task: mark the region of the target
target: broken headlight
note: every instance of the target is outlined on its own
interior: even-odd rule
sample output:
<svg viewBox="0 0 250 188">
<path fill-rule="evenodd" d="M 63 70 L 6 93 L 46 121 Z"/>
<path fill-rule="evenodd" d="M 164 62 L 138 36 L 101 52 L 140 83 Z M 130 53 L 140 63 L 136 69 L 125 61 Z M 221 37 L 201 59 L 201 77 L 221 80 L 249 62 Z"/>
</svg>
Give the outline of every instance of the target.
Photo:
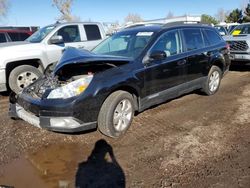
<svg viewBox="0 0 250 188">
<path fill-rule="evenodd" d="M 65 99 L 80 95 L 80 94 L 84 92 L 90 83 L 93 77 L 93 75 L 86 75 L 85 77 L 78 79 L 65 85 L 55 89 L 51 91 L 47 98 L 50 99 Z"/>
</svg>

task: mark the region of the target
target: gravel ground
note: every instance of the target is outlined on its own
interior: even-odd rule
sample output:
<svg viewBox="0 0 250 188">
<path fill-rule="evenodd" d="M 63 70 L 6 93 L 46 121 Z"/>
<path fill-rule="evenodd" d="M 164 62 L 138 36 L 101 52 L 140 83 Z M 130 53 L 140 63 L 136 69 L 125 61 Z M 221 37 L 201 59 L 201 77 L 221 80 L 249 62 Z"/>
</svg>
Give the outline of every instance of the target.
<svg viewBox="0 0 250 188">
<path fill-rule="evenodd" d="M 111 187 L 203 187 L 225 187 L 229 188 L 240 187 L 250 187 L 250 71 L 249 67 L 237 68 L 229 72 L 223 80 L 220 90 L 216 95 L 209 97 L 193 93 L 173 100 L 148 110 L 136 116 L 134 122 L 126 135 L 119 139 L 111 139 L 101 135 L 98 131 L 82 134 L 69 135 L 50 132 L 36 128 L 22 121 L 14 121 L 8 118 L 8 96 L 0 95 L 0 184 L 11 185 L 17 187 L 84 187 L 88 186 Z"/>
</svg>

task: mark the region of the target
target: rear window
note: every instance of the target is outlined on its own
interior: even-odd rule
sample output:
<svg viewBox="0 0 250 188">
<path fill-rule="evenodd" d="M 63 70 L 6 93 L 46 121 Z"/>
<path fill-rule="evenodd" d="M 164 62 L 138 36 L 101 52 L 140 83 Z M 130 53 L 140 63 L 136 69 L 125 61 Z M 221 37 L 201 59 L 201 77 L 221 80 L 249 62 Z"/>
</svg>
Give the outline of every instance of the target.
<svg viewBox="0 0 250 188">
<path fill-rule="evenodd" d="M 4 33 L 0 33 L 0 43 L 8 42 L 7 41 Z"/>
<path fill-rule="evenodd" d="M 218 33 L 212 30 L 206 29 L 204 30 L 206 39 L 209 41 L 210 45 L 212 45 L 220 43 L 222 39 L 221 38 Z"/>
<path fill-rule="evenodd" d="M 94 40 L 98 40 L 102 38 L 101 35 L 99 28 L 97 25 L 84 25 L 85 33 L 86 31 L 87 40 L 89 41 Z"/>
<path fill-rule="evenodd" d="M 183 34 L 185 39 L 187 51 L 195 50 L 198 49 L 203 48 L 205 47 L 201 31 L 200 29 L 193 28 L 183 29 Z"/>
</svg>

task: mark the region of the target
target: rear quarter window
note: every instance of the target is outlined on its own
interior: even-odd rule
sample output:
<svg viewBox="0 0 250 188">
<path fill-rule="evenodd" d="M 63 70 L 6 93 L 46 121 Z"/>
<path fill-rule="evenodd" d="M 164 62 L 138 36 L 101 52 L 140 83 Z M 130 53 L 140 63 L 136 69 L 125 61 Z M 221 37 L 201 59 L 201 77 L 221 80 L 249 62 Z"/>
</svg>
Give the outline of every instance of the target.
<svg viewBox="0 0 250 188">
<path fill-rule="evenodd" d="M 182 30 L 185 40 L 186 47 L 187 51 L 190 51 L 200 49 L 205 47 L 205 46 L 202 35 L 201 30 L 200 28 L 187 28 Z"/>
<path fill-rule="evenodd" d="M 217 32 L 209 29 L 204 29 L 205 36 L 206 40 L 208 40 L 210 44 L 211 45 L 215 45 L 221 42 L 222 40 L 222 39 Z"/>
</svg>

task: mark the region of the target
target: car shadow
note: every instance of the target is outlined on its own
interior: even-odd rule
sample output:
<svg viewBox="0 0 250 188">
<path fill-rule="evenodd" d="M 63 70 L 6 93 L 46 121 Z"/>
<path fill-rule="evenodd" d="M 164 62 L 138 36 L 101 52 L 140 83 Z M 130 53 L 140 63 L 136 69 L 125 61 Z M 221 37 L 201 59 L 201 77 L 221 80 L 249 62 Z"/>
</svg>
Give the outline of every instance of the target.
<svg viewBox="0 0 250 188">
<path fill-rule="evenodd" d="M 232 64 L 230 67 L 230 71 L 234 71 L 245 72 L 250 72 L 250 63 L 248 64 L 242 64 L 244 65 L 240 64 Z"/>
<path fill-rule="evenodd" d="M 96 187 L 107 188 L 113 188 L 111 187 L 120 188 L 125 188 L 125 175 L 122 169 L 118 163 L 113 152 L 112 146 L 108 144 L 105 140 L 101 139 L 101 140 L 97 141 L 93 150 L 91 154 L 85 162 L 79 163 L 77 173 L 76 172 L 75 187 L 78 188 Z"/>
</svg>

